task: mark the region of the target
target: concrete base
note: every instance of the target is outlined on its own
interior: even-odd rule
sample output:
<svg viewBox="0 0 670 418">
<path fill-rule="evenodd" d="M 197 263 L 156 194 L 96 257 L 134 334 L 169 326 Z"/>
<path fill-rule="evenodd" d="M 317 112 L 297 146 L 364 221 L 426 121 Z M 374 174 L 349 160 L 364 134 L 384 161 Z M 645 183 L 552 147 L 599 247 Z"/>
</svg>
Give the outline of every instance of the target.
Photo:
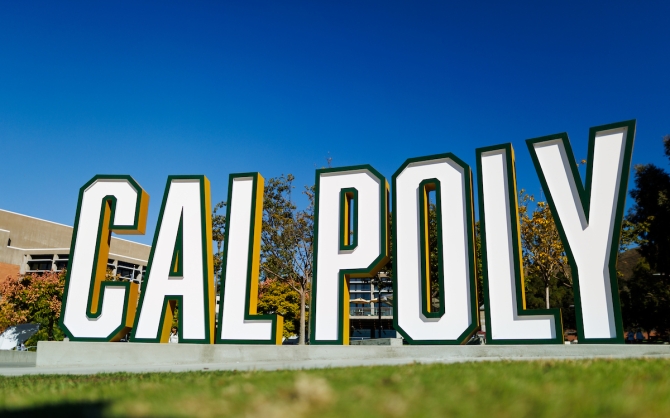
<svg viewBox="0 0 670 418">
<path fill-rule="evenodd" d="M 36 352 L 19 351 L 11 350 L 0 350 L 0 367 L 34 367 L 36 364 L 36 359 L 37 355 Z"/>
<path fill-rule="evenodd" d="M 373 339 L 359 340 L 351 341 L 349 345 L 377 346 L 403 346 L 403 340 L 398 338 L 380 338 L 378 339 Z"/>
<path fill-rule="evenodd" d="M 38 343 L 36 367 L 0 367 L 0 375 L 51 374 L 92 374 L 104 372 L 169 372 L 199 370 L 269 370 L 405 364 L 417 362 L 422 363 L 445 363 L 477 361 L 561 359 L 622 358 L 661 357 L 670 359 L 670 345 L 548 345 L 502 346 L 483 345 L 475 346 L 281 346 L 115 343 L 57 342 L 42 342 Z"/>
</svg>

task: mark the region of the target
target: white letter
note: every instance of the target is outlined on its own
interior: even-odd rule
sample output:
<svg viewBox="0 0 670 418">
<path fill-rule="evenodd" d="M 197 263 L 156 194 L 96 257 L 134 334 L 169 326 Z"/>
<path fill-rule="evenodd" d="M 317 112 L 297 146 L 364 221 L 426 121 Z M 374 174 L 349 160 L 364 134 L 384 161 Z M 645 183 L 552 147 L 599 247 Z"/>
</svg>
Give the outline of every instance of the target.
<svg viewBox="0 0 670 418">
<path fill-rule="evenodd" d="M 214 310 L 215 301 L 213 277 L 211 223 L 211 206 L 209 182 L 205 176 L 169 176 L 156 230 L 147 271 L 147 278 L 143 283 L 138 313 L 131 340 L 135 342 L 167 342 L 169 336 L 175 305 L 178 301 L 179 309 L 179 342 L 212 343 L 214 339 Z"/>
<path fill-rule="evenodd" d="M 80 189 L 79 198 L 71 248 L 71 264 L 67 272 L 63 301 L 61 320 L 61 326 L 67 336 L 73 341 L 116 341 L 129 331 L 134 319 L 138 292 L 137 283 L 121 282 L 103 282 L 106 273 L 111 235 L 112 231 L 119 234 L 144 234 L 145 230 L 149 196 L 130 176 L 99 176 L 95 177 Z"/>
<path fill-rule="evenodd" d="M 561 134 L 529 140 L 527 143 L 571 265 L 574 286 L 575 306 L 578 325 L 578 338 L 580 343 L 624 343 L 616 271 L 616 264 L 635 130 L 635 120 L 615 124 L 591 128 L 590 133 L 586 186 L 584 191 L 567 134 Z"/>
<path fill-rule="evenodd" d="M 451 153 L 407 160 L 393 176 L 394 279 L 395 328 L 412 344 L 464 344 L 478 327 L 478 315 L 477 311 L 472 196 L 472 177 L 470 168 Z M 437 214 L 440 299 L 440 310 L 435 312 L 431 303 L 428 239 L 428 205 L 427 192 L 435 189 Z"/>
<path fill-rule="evenodd" d="M 563 343 L 561 312 L 556 309 L 525 311 L 524 275 L 521 261 L 517 195 L 513 151 L 511 144 L 501 145 L 477 149 L 481 239 L 482 239 L 482 258 L 486 312 L 487 344 Z"/>
<path fill-rule="evenodd" d="M 260 173 L 247 173 L 245 174 L 232 174 L 229 181 L 224 254 L 221 279 L 219 324 L 217 343 L 237 344 L 242 343 L 267 344 L 282 344 L 283 317 L 279 315 L 257 315 L 258 282 L 259 276 L 261 227 L 262 223 L 264 180 Z"/>
<path fill-rule="evenodd" d="M 384 177 L 369 165 L 335 169 L 325 169 L 317 170 L 316 177 L 314 252 L 311 317 L 311 344 L 349 344 L 349 306 L 348 277 L 370 277 L 388 262 L 388 240 L 387 236 L 388 214 L 388 185 Z M 349 231 L 347 202 L 354 198 L 354 231 Z"/>
</svg>

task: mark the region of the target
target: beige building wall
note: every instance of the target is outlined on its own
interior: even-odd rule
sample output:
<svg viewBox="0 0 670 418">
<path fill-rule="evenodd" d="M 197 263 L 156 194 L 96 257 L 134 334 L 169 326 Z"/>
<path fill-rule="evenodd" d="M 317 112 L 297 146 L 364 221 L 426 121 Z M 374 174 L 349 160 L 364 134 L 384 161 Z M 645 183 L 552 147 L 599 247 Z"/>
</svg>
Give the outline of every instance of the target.
<svg viewBox="0 0 670 418">
<path fill-rule="evenodd" d="M 51 259 L 51 270 L 60 270 L 67 263 L 72 237 L 73 227 L 28 216 L 0 209 L 0 276 L 5 271 L 18 271 L 22 273 L 47 270 Z M 112 236 L 110 247 L 109 266 L 114 272 L 121 274 L 132 273 L 132 279 L 141 280 L 137 273 L 142 274 L 147 263 L 151 247 L 147 245 L 133 242 Z"/>
</svg>

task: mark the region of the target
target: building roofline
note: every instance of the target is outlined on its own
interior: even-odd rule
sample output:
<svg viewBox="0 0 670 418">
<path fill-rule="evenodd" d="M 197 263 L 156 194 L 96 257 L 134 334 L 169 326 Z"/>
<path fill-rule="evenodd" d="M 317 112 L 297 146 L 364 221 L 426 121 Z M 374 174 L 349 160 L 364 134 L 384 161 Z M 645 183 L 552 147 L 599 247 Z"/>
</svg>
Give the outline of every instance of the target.
<svg viewBox="0 0 670 418">
<path fill-rule="evenodd" d="M 112 239 L 114 239 L 127 242 L 134 244 L 143 246 L 148 247 L 150 248 L 151 246 L 149 245 L 133 241 L 121 238 L 117 236 L 112 236 Z"/>
<path fill-rule="evenodd" d="M 67 251 L 69 254 L 70 248 L 22 248 L 10 246 L 6 247 L 14 250 L 19 250 L 23 252 L 40 251 L 48 251 L 52 253 L 57 254 L 59 250 Z M 120 257 L 127 259 L 135 260 L 147 263 L 149 261 L 142 259 L 138 258 L 110 252 L 108 256 L 113 256 L 116 258 Z"/>
<path fill-rule="evenodd" d="M 72 226 L 59 223 L 39 218 L 3 209 L 0 209 L 0 212 L 4 212 L 36 220 L 53 224 L 66 227 L 72 229 Z M 145 244 L 125 239 L 116 236 L 112 236 L 112 239 L 116 239 L 127 242 L 147 247 L 152 247 L 149 245 Z M 3 229 L 0 230 L 4 231 L 11 232 Z"/>
<path fill-rule="evenodd" d="M 20 216 L 37 220 L 57 225 L 72 228 L 74 227 L 67 225 L 47 220 L 27 215 L 7 210 L 4 209 L 0 209 L 1 212 L 4 212 Z"/>
<path fill-rule="evenodd" d="M 25 252 L 34 251 L 50 251 L 55 253 L 58 250 L 64 250 L 68 252 L 70 251 L 70 248 L 66 248 L 62 247 L 60 248 L 56 247 L 52 248 L 23 248 L 11 246 L 6 247 L 14 250 L 27 251 Z"/>
<path fill-rule="evenodd" d="M 110 251 L 109 256 L 121 257 L 122 258 L 134 260 L 146 263 L 148 263 L 148 260 L 141 259 L 133 257 L 127 256 L 120 254 L 118 254 L 112 253 Z"/>
</svg>

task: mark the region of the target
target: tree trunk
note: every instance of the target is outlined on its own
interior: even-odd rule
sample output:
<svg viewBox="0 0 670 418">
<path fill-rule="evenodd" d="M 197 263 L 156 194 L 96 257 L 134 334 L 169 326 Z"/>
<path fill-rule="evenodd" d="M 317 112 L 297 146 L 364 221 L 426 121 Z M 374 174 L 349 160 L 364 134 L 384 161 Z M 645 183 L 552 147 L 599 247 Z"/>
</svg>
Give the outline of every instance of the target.
<svg viewBox="0 0 670 418">
<path fill-rule="evenodd" d="M 546 301 L 546 308 L 549 309 L 550 307 L 550 289 L 548 284 L 545 285 Z"/>
<path fill-rule="evenodd" d="M 299 293 L 300 293 L 300 322 L 299 341 L 299 345 L 305 345 L 305 313 L 306 315 L 305 306 L 305 293 L 306 289 L 302 288 Z"/>
<path fill-rule="evenodd" d="M 54 320 L 52 316 L 49 320 L 49 322 L 48 327 L 49 325 L 48 334 L 48 341 L 53 341 L 54 339 Z"/>
</svg>

